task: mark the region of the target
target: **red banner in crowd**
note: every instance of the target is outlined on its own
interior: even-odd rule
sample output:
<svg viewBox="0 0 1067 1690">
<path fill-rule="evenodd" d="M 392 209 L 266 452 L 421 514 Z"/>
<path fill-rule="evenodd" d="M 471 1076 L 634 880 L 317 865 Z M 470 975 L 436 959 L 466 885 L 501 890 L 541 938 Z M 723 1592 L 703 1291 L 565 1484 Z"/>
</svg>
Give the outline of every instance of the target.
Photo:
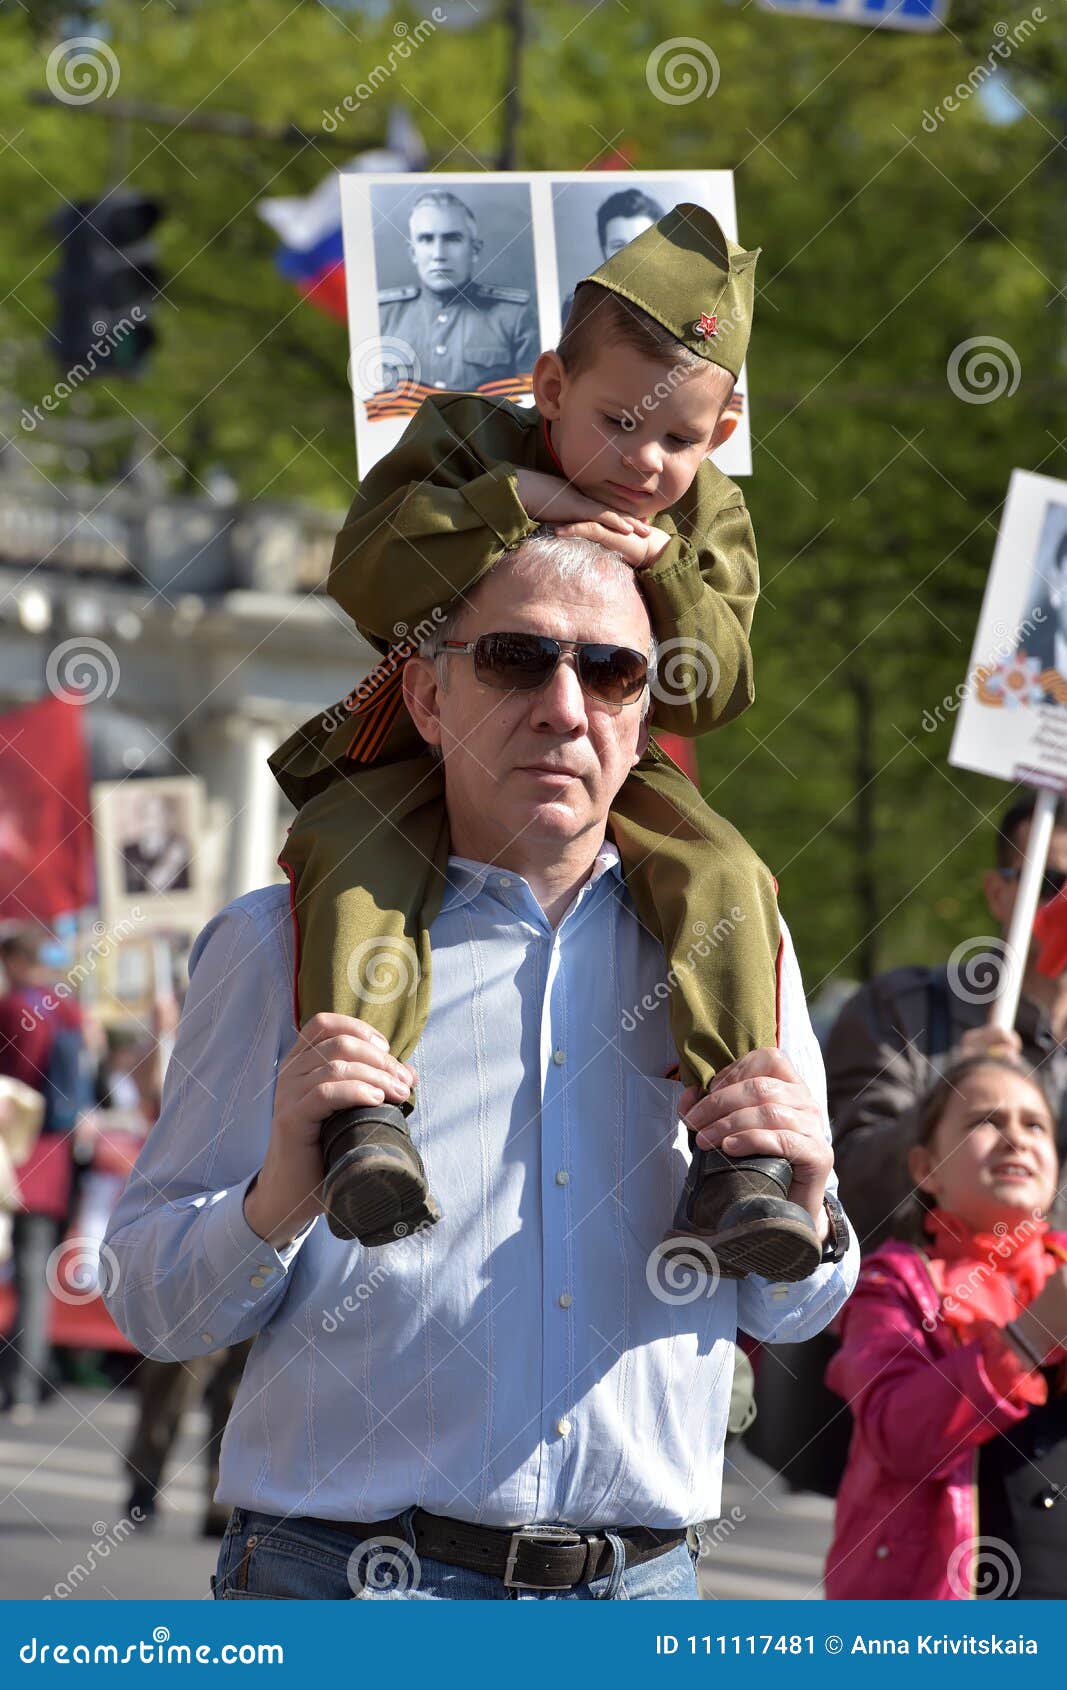
<svg viewBox="0 0 1067 1690">
<path fill-rule="evenodd" d="M 92 828 L 89 805 L 89 767 L 80 704 L 51 697 L 0 716 L 0 919 L 48 921 L 92 903 L 95 895 Z"/>
</svg>

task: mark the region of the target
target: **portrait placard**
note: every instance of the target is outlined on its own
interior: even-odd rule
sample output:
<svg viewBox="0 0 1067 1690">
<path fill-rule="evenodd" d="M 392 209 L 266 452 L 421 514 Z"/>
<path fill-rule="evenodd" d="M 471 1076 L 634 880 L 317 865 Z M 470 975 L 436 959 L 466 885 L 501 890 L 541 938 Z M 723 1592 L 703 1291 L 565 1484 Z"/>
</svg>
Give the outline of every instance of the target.
<svg viewBox="0 0 1067 1690">
<path fill-rule="evenodd" d="M 954 765 L 1015 782 L 1067 792 L 1067 481 L 1015 469 L 1010 482 L 967 675 L 959 690 L 960 708 L 949 758 Z"/>
<path fill-rule="evenodd" d="M 425 396 L 465 390 L 532 406 L 531 369 L 541 349 L 556 346 L 577 283 L 674 206 L 688 200 L 708 207 L 731 239 L 738 239 L 732 172 L 619 172 L 404 174 L 343 173 L 341 183 L 346 292 L 350 342 L 349 380 L 353 395 L 358 466 L 362 477 L 395 445 Z M 727 413 L 734 430 L 714 454 L 717 465 L 730 476 L 752 473 L 746 372 L 743 368 Z"/>
<path fill-rule="evenodd" d="M 208 893 L 204 883 L 201 845 L 204 829 L 204 795 L 202 782 L 190 776 L 97 783 L 92 789 L 101 918 L 110 925 L 132 921 L 140 934 L 200 926 L 207 917 Z"/>
</svg>

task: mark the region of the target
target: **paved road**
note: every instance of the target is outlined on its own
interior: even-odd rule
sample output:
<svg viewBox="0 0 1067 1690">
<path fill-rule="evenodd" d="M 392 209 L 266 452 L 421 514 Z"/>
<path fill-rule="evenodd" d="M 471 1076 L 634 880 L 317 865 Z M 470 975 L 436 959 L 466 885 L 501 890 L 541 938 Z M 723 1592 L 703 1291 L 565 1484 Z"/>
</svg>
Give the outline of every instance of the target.
<svg viewBox="0 0 1067 1690">
<path fill-rule="evenodd" d="M 199 1412 L 189 1417 L 173 1461 L 164 1504 L 153 1532 L 131 1527 L 123 1512 L 128 1495 L 120 1459 L 129 1437 L 134 1408 L 130 1391 L 105 1392 L 65 1386 L 28 1427 L 16 1426 L 0 1415 L 0 1588 L 5 1598 L 137 1599 L 209 1597 L 208 1577 L 215 1564 L 218 1544 L 198 1537 L 204 1498 L 201 1451 L 207 1424 Z M 829 1539 L 832 1503 L 815 1497 L 789 1497 L 778 1480 L 742 1449 L 729 1456 L 722 1520 L 708 1532 L 700 1565 L 706 1599 L 819 1598 L 822 1562 Z"/>
</svg>

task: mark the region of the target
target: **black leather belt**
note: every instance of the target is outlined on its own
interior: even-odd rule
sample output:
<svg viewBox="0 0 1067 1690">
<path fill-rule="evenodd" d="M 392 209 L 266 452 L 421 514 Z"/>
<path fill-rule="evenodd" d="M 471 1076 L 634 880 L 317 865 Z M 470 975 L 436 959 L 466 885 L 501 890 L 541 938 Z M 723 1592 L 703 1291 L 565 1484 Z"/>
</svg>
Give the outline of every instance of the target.
<svg viewBox="0 0 1067 1690">
<path fill-rule="evenodd" d="M 499 1577 L 506 1586 L 539 1589 L 564 1589 L 610 1571 L 612 1564 L 612 1547 L 603 1531 L 584 1531 L 560 1525 L 529 1526 L 512 1530 L 486 1527 L 430 1514 L 417 1508 L 412 1518 L 416 1554 Z M 665 1553 L 687 1537 L 685 1528 L 657 1530 L 626 1525 L 615 1532 L 624 1545 L 626 1567 L 634 1566 Z M 400 1516 L 391 1520 L 372 1524 L 327 1520 L 315 1522 L 345 1532 L 370 1545 L 380 1538 L 406 1539 Z"/>
</svg>

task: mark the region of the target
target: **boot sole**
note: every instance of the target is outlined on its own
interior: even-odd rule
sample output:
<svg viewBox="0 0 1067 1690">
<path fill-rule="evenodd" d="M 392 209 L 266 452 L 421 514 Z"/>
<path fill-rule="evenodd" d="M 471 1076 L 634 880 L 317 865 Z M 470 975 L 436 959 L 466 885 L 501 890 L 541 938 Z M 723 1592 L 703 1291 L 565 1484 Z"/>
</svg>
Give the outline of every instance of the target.
<svg viewBox="0 0 1067 1690">
<path fill-rule="evenodd" d="M 775 1282 L 796 1283 L 810 1276 L 821 1263 L 822 1249 L 812 1229 L 797 1221 L 762 1218 L 715 1233 L 673 1228 L 663 1239 L 663 1255 L 673 1253 L 666 1247 L 676 1243 L 681 1255 L 686 1244 L 698 1240 L 715 1256 L 720 1276 L 727 1279 L 743 1279 L 753 1272 Z"/>
<path fill-rule="evenodd" d="M 329 1231 L 339 1239 L 359 1241 L 366 1247 L 390 1243 L 423 1222 L 432 1224 L 441 1217 L 441 1209 L 402 1153 L 382 1146 L 366 1146 L 348 1151 L 332 1168 L 323 1188 Z"/>
</svg>

